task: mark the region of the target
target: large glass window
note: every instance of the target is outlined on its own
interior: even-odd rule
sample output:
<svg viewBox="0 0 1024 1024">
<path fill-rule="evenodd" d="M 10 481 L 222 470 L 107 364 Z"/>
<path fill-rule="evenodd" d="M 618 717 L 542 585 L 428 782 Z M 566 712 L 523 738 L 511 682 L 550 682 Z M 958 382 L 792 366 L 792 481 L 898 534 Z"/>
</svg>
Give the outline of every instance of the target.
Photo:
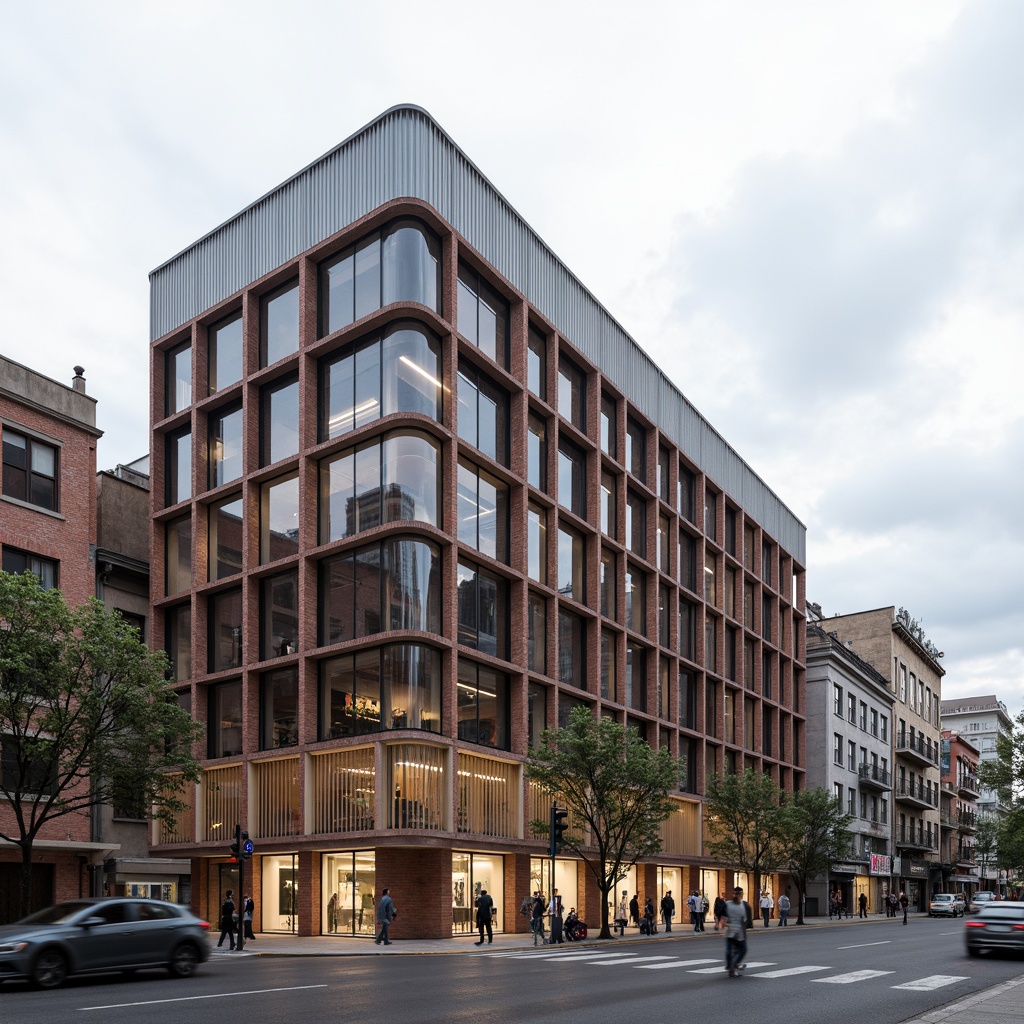
<svg viewBox="0 0 1024 1024">
<path fill-rule="evenodd" d="M 321 929 L 324 934 L 336 933 L 369 935 L 375 933 L 375 855 L 373 850 L 323 855 L 323 895 L 324 918 Z M 372 786 L 372 761 L 369 780 L 361 775 L 362 768 L 347 769 L 338 774 L 343 783 L 348 783 L 350 776 L 354 784 L 341 794 L 339 826 L 347 826 L 350 821 L 357 828 L 339 827 L 330 831 L 348 831 L 372 827 L 372 788 L 367 799 L 366 788 Z M 328 787 L 330 796 L 337 800 L 338 786 Z M 371 806 L 369 815 L 363 805 L 369 802 Z"/>
<path fill-rule="evenodd" d="M 382 240 L 382 304 L 387 305 L 396 302 L 417 302 L 440 313 L 440 243 L 436 236 L 417 220 L 406 218 L 390 223 L 384 230 Z"/>
<path fill-rule="evenodd" d="M 527 479 L 529 484 L 540 490 L 545 490 L 547 482 L 547 454 L 546 425 L 543 419 L 531 414 L 528 418 L 527 451 Z"/>
<path fill-rule="evenodd" d="M 2 457 L 3 463 L 2 482 L 4 495 L 49 510 L 58 510 L 57 466 L 58 462 L 57 448 L 4 426 L 2 430 Z"/>
<path fill-rule="evenodd" d="M 633 419 L 627 417 L 626 434 L 626 466 L 630 473 L 641 481 L 646 482 L 645 470 L 646 466 L 646 433 L 643 427 Z"/>
<path fill-rule="evenodd" d="M 261 617 L 260 660 L 288 655 L 296 651 L 298 628 L 297 574 L 295 570 L 265 578 L 260 581 L 261 593 Z"/>
<path fill-rule="evenodd" d="M 260 537 L 260 563 L 264 564 L 296 554 L 298 550 L 298 518 L 299 484 L 297 475 L 265 483 L 261 486 Z"/>
<path fill-rule="evenodd" d="M 243 344 L 241 311 L 209 328 L 208 357 L 209 393 L 212 394 L 237 382 L 242 378 L 243 368 Z"/>
<path fill-rule="evenodd" d="M 717 494 L 705 486 L 704 525 L 704 531 L 706 536 L 713 541 L 717 540 Z"/>
<path fill-rule="evenodd" d="M 508 659 L 508 581 L 473 564 L 460 562 L 458 568 L 457 612 L 458 618 L 458 643 L 497 657 Z"/>
<path fill-rule="evenodd" d="M 209 421 L 209 443 L 210 475 L 209 484 L 211 488 L 240 478 L 242 474 L 242 449 L 243 415 L 241 406 L 233 406 L 211 415 Z"/>
<path fill-rule="evenodd" d="M 189 431 L 169 435 L 166 441 L 166 504 L 171 505 L 189 499 L 192 495 L 191 475 L 192 469 L 192 437 Z"/>
<path fill-rule="evenodd" d="M 601 696 L 603 700 L 617 701 L 617 667 L 615 634 L 607 630 L 602 630 L 601 635 Z"/>
<path fill-rule="evenodd" d="M 436 545 L 418 540 L 392 538 L 380 543 L 357 549 L 323 561 L 320 565 L 320 645 L 331 644 L 386 631 L 415 630 L 439 634 L 441 609 L 440 578 L 440 552 Z"/>
<path fill-rule="evenodd" d="M 558 677 L 561 682 L 582 689 L 586 689 L 585 652 L 585 621 L 579 616 L 560 608 L 558 622 Z"/>
<path fill-rule="evenodd" d="M 242 666 L 242 593 L 240 587 L 211 596 L 209 600 L 208 633 L 208 663 L 210 672 L 217 672 Z"/>
<path fill-rule="evenodd" d="M 547 697 L 547 688 L 541 684 L 530 682 L 528 686 L 527 696 L 528 712 L 528 741 L 530 748 L 539 746 L 542 734 L 546 727 Z"/>
<path fill-rule="evenodd" d="M 613 538 L 617 536 L 616 491 L 615 479 L 614 475 L 602 470 L 600 489 L 600 526 L 602 533 Z"/>
<path fill-rule="evenodd" d="M 679 652 L 681 656 L 691 661 L 696 661 L 696 643 L 698 611 L 696 606 L 687 600 L 681 600 L 679 604 Z"/>
<path fill-rule="evenodd" d="M 319 440 L 323 441 L 355 429 L 380 417 L 397 412 L 422 414 L 436 420 L 441 418 L 440 346 L 438 340 L 421 324 L 405 321 L 390 326 L 383 335 L 358 342 L 321 363 Z"/>
<path fill-rule="evenodd" d="M 669 541 L 670 531 L 669 519 L 665 516 L 659 514 L 657 533 L 657 562 L 659 570 L 667 574 L 670 572 L 670 545 Z"/>
<path fill-rule="evenodd" d="M 643 498 L 631 491 L 627 491 L 626 504 L 626 540 L 627 548 L 641 558 L 646 557 L 646 503 Z"/>
<path fill-rule="evenodd" d="M 460 262 L 458 273 L 458 330 L 468 340 L 501 366 L 507 367 L 508 357 L 509 305 L 480 275 L 465 264 Z"/>
<path fill-rule="evenodd" d="M 633 565 L 627 565 L 625 579 L 625 611 L 627 627 L 638 633 L 645 633 L 646 621 L 646 597 L 645 574 Z"/>
<path fill-rule="evenodd" d="M 558 413 L 581 431 L 585 431 L 585 376 L 577 366 L 566 358 L 559 360 L 558 377 Z"/>
<path fill-rule="evenodd" d="M 637 711 L 646 712 L 647 703 L 646 696 L 646 681 L 647 653 L 644 648 L 632 643 L 626 644 L 625 689 L 625 705 Z"/>
<path fill-rule="evenodd" d="M 602 550 L 600 566 L 600 596 L 601 614 L 612 619 L 617 618 L 617 592 L 616 561 L 615 554 L 610 551 Z"/>
<path fill-rule="evenodd" d="M 527 620 L 527 666 L 530 671 L 547 674 L 547 616 L 546 601 L 542 596 L 531 591 L 528 595 Z"/>
<path fill-rule="evenodd" d="M 425 435 L 396 433 L 324 460 L 320 465 L 320 544 L 339 540 L 383 523 L 403 521 L 416 521 L 438 526 L 439 454 L 437 442 Z"/>
<path fill-rule="evenodd" d="M 613 458 L 617 458 L 617 427 L 616 404 L 615 399 L 606 394 L 602 394 L 601 399 L 600 445 L 603 452 Z"/>
<path fill-rule="evenodd" d="M 508 395 L 470 365 L 464 361 L 460 365 L 458 376 L 458 433 L 461 438 L 471 444 L 496 461 L 506 466 L 508 461 Z"/>
<path fill-rule="evenodd" d="M 678 512 L 686 519 L 691 522 L 695 522 L 695 504 L 696 478 L 694 473 L 685 466 L 680 466 L 678 482 Z"/>
<path fill-rule="evenodd" d="M 557 568 L 558 572 L 557 587 L 559 594 L 582 603 L 586 601 L 585 586 L 585 542 L 581 534 L 559 526 L 558 535 Z"/>
<path fill-rule="evenodd" d="M 241 496 L 235 496 L 209 506 L 209 579 L 215 581 L 241 572 L 242 564 L 243 521 L 243 500 Z"/>
<path fill-rule="evenodd" d="M 236 680 L 208 687 L 208 757 L 213 758 L 236 756 L 242 752 L 242 684 L 240 680 Z"/>
<path fill-rule="evenodd" d="M 299 290 L 297 282 L 292 282 L 262 297 L 260 305 L 260 367 L 268 366 L 297 351 L 299 347 Z"/>
<path fill-rule="evenodd" d="M 527 365 L 527 386 L 532 393 L 542 400 L 546 400 L 547 367 L 546 350 L 546 340 L 543 334 L 536 328 L 531 325 L 529 329 L 528 340 Z"/>
<path fill-rule="evenodd" d="M 326 739 L 391 729 L 418 729 L 439 733 L 441 708 L 440 685 L 440 654 L 431 648 L 418 644 L 394 644 L 351 655 L 344 655 L 321 662 L 320 671 L 320 738 Z"/>
<path fill-rule="evenodd" d="M 191 612 L 188 603 L 168 609 L 165 614 L 165 637 L 164 646 L 169 659 L 172 680 L 183 681 L 191 678 Z"/>
<path fill-rule="evenodd" d="M 19 575 L 27 571 L 31 572 L 38 578 L 41 589 L 54 589 L 59 585 L 58 572 L 59 565 L 57 561 L 18 550 L 8 546 L 4 546 L 2 554 L 2 568 L 4 572 Z"/>
<path fill-rule="evenodd" d="M 460 657 L 458 668 L 457 695 L 457 727 L 459 739 L 501 749 L 509 749 L 509 689 L 506 675 Z"/>
<path fill-rule="evenodd" d="M 262 674 L 260 682 L 260 709 L 261 749 L 270 749 L 298 745 L 298 672 L 295 666 Z"/>
<path fill-rule="evenodd" d="M 696 568 L 697 548 L 695 538 L 680 530 L 680 537 L 678 546 L 679 552 L 679 583 L 692 592 L 696 592 Z"/>
<path fill-rule="evenodd" d="M 506 485 L 473 465 L 460 460 L 458 468 L 457 493 L 458 539 L 488 556 L 501 560 L 507 559 L 508 515 L 508 489 Z"/>
<path fill-rule="evenodd" d="M 586 518 L 586 497 L 585 456 L 581 450 L 563 439 L 559 444 L 558 457 L 558 502 L 581 518 Z"/>
<path fill-rule="evenodd" d="M 659 446 L 658 456 L 657 477 L 657 493 L 659 498 L 664 501 L 671 503 L 670 487 L 670 455 L 667 449 Z"/>
<path fill-rule="evenodd" d="M 165 562 L 166 594 L 170 595 L 190 589 L 192 584 L 192 534 L 191 519 L 188 514 L 165 523 L 166 558 Z"/>
<path fill-rule="evenodd" d="M 192 403 L 192 350 L 190 344 L 186 343 L 168 351 L 166 358 L 166 414 L 170 416 L 189 407 Z"/>
<path fill-rule="evenodd" d="M 299 385 L 296 377 L 290 377 L 265 386 L 261 392 L 261 422 L 260 439 L 261 465 L 269 465 L 298 454 L 299 448 Z"/>
<path fill-rule="evenodd" d="M 547 583 L 547 548 L 546 533 L 547 515 L 545 510 L 539 506 L 529 504 L 527 511 L 527 569 L 529 577 L 539 583 L 543 584 Z"/>
</svg>

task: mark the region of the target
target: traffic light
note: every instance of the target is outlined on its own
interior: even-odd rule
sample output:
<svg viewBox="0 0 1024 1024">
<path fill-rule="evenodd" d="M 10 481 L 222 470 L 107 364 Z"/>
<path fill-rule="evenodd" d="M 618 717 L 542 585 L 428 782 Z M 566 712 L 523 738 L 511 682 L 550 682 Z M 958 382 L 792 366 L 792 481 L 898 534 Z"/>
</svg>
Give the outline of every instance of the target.
<svg viewBox="0 0 1024 1024">
<path fill-rule="evenodd" d="M 567 825 L 568 811 L 559 809 L 553 805 L 551 810 L 550 829 L 549 856 L 554 857 L 563 850 L 565 843 L 564 835 Z"/>
<path fill-rule="evenodd" d="M 231 858 L 237 861 L 240 856 L 240 829 L 236 826 L 234 838 L 229 848 Z"/>
</svg>

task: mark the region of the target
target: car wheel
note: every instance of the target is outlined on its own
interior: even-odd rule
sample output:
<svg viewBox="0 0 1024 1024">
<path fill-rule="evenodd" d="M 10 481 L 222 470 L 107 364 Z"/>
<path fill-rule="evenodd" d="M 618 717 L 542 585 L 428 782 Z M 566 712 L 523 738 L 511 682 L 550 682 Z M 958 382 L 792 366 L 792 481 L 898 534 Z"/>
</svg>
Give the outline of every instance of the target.
<svg viewBox="0 0 1024 1024">
<path fill-rule="evenodd" d="M 68 971 L 67 959 L 59 949 L 45 949 L 37 957 L 33 966 L 31 980 L 36 987 L 44 989 L 53 989 L 59 987 L 66 979 Z"/>
<path fill-rule="evenodd" d="M 177 946 L 174 951 L 168 965 L 168 969 L 172 976 L 182 978 L 189 977 L 195 973 L 200 961 L 199 953 L 194 944 L 185 942 Z"/>
</svg>

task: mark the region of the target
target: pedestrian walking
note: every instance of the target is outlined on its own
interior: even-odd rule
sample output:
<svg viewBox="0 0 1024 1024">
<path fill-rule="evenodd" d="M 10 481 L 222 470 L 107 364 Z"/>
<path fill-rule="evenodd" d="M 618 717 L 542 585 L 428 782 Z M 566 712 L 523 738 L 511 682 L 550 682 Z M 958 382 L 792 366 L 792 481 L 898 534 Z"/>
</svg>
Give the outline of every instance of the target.
<svg viewBox="0 0 1024 1024">
<path fill-rule="evenodd" d="M 890 892 L 886 900 L 887 912 L 887 916 L 891 918 L 895 918 L 897 913 L 897 908 L 899 904 L 899 900 L 898 895 L 894 892 Z"/>
<path fill-rule="evenodd" d="M 743 898 L 743 889 L 737 886 L 733 893 L 733 899 L 725 904 L 725 915 L 716 923 L 716 929 L 725 930 L 726 944 L 726 967 L 729 977 L 738 977 L 747 953 L 747 932 L 752 926 L 752 911 L 750 906 Z"/>
<path fill-rule="evenodd" d="M 559 890 L 555 888 L 548 907 L 548 916 L 550 920 L 550 935 L 549 944 L 564 944 L 563 929 L 563 909 Z"/>
<path fill-rule="evenodd" d="M 638 894 L 634 894 L 629 904 L 630 921 L 633 925 L 638 927 L 640 923 L 640 909 L 638 897 Z"/>
<path fill-rule="evenodd" d="M 544 919 L 546 907 L 546 903 L 541 892 L 536 890 L 533 901 L 531 920 L 531 929 L 533 932 L 535 946 L 539 944 L 547 944 L 547 940 L 545 936 Z"/>
<path fill-rule="evenodd" d="M 665 928 L 666 933 L 672 931 L 672 920 L 675 909 L 675 902 L 672 896 L 671 890 L 668 890 L 662 898 L 660 906 L 662 918 Z"/>
<path fill-rule="evenodd" d="M 700 903 L 700 898 L 696 890 L 693 890 L 687 899 L 687 906 L 692 926 L 695 933 L 701 930 L 699 923 Z"/>
<path fill-rule="evenodd" d="M 480 946 L 484 944 L 484 935 L 486 930 L 488 944 L 493 941 L 492 922 L 493 898 L 488 894 L 486 889 L 482 888 L 475 901 L 476 911 L 476 922 L 479 932 L 480 938 L 476 945 Z"/>
<path fill-rule="evenodd" d="M 866 894 L 862 892 L 858 898 L 859 918 L 866 919 L 868 915 L 867 912 L 867 907 L 868 899 Z"/>
<path fill-rule="evenodd" d="M 627 896 L 627 890 L 622 890 L 621 899 L 617 907 L 615 924 L 620 935 L 624 937 L 625 929 L 628 920 L 629 910 Z"/>
<path fill-rule="evenodd" d="M 699 929 L 700 933 L 705 931 L 706 917 L 710 904 L 706 894 L 698 894 L 700 899 L 700 908 L 698 917 Z"/>
<path fill-rule="evenodd" d="M 844 908 L 844 904 L 842 891 L 837 887 L 835 891 L 835 899 L 836 905 L 837 917 L 840 921 L 843 916 Z M 849 917 L 849 913 L 847 911 L 847 917 Z"/>
<path fill-rule="evenodd" d="M 397 910 L 387 888 L 384 888 L 376 910 L 376 919 L 380 926 L 380 931 L 375 940 L 376 944 L 392 945 L 389 937 L 389 926 L 397 916 Z"/>
<path fill-rule="evenodd" d="M 759 901 L 759 905 L 764 927 L 769 927 L 769 922 L 774 906 L 774 900 L 768 891 L 764 890 Z"/>
<path fill-rule="evenodd" d="M 725 894 L 723 893 L 716 898 L 713 908 L 716 931 L 719 927 L 719 923 L 726 915 L 726 902 Z"/>
<path fill-rule="evenodd" d="M 898 901 L 899 905 L 902 907 L 903 915 L 903 925 L 907 925 L 908 921 L 908 914 L 909 900 L 905 892 L 901 890 L 899 894 Z"/>
<path fill-rule="evenodd" d="M 657 933 L 656 918 L 656 914 L 652 898 L 646 896 L 643 912 L 643 917 L 647 935 L 651 936 Z"/>
<path fill-rule="evenodd" d="M 252 924 L 254 912 L 254 902 L 251 896 L 245 896 L 242 905 L 243 909 L 242 914 L 243 930 L 244 938 L 249 941 L 255 941 Z"/>
<path fill-rule="evenodd" d="M 337 931 L 339 902 L 337 893 L 332 893 L 326 908 L 328 932 L 333 933 Z"/>
<path fill-rule="evenodd" d="M 779 915 L 778 927 L 788 926 L 788 917 L 791 907 L 791 903 L 789 897 L 785 893 L 780 896 L 778 903 Z"/>
<path fill-rule="evenodd" d="M 219 949 L 227 936 L 232 951 L 235 947 L 235 933 L 237 918 L 235 904 L 233 898 L 233 891 L 228 889 L 220 911 L 220 921 L 221 933 L 217 945 Z"/>
</svg>

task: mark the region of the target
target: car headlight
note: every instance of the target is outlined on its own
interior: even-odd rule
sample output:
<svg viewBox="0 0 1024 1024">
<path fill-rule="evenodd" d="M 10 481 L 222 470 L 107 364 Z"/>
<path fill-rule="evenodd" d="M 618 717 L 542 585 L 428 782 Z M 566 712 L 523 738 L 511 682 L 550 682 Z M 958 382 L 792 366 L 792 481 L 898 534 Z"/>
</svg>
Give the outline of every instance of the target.
<svg viewBox="0 0 1024 1024">
<path fill-rule="evenodd" d="M 14 941 L 0 944 L 0 955 L 9 954 L 16 954 L 25 950 L 31 944 L 26 941 Z"/>
</svg>

